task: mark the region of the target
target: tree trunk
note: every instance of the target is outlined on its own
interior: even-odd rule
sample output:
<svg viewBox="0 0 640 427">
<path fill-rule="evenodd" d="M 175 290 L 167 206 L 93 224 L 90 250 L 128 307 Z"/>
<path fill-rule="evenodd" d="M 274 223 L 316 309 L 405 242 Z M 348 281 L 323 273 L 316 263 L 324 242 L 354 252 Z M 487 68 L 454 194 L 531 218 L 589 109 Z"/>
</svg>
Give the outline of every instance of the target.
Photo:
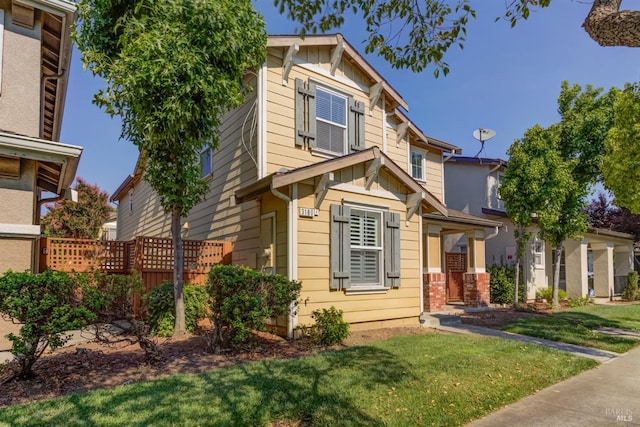
<svg viewBox="0 0 640 427">
<path fill-rule="evenodd" d="M 563 248 L 562 243 L 559 243 L 556 247 L 554 259 L 554 269 L 552 293 L 552 307 L 559 307 L 559 297 L 558 295 L 559 291 L 560 269 L 560 264 Z"/>
<path fill-rule="evenodd" d="M 583 24 L 584 29 L 592 39 L 602 46 L 617 46 L 640 47 L 640 11 L 635 11 L 627 10 L 619 11 L 622 0 L 594 0 L 592 7 L 588 15 Z"/>
<path fill-rule="evenodd" d="M 181 230 L 180 222 L 181 216 L 179 210 L 173 209 L 171 215 L 171 230 L 174 249 L 174 273 L 173 277 L 174 285 L 175 313 L 175 320 L 173 336 L 178 337 L 184 335 L 186 331 L 185 322 L 185 312 L 183 294 L 183 252 Z"/>
<path fill-rule="evenodd" d="M 514 294 L 513 307 L 518 309 L 519 303 L 519 287 L 520 265 L 520 257 L 519 252 L 520 254 L 519 248 L 521 244 L 521 237 L 516 240 L 516 259 L 514 279 L 515 283 L 514 284 Z"/>
</svg>

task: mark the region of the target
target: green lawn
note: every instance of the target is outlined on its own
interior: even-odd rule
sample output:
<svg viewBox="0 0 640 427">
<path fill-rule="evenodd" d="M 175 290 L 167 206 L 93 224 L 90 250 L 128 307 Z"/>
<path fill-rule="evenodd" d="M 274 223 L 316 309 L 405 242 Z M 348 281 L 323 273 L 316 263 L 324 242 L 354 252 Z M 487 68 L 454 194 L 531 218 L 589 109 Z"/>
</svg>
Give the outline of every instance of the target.
<svg viewBox="0 0 640 427">
<path fill-rule="evenodd" d="M 264 426 L 279 422 L 324 426 L 357 426 L 460 425 L 596 365 L 595 361 L 537 346 L 486 337 L 439 334 L 407 336 L 300 359 L 256 362 L 226 369 L 218 369 L 202 375 L 180 375 L 152 382 L 139 383 L 22 406 L 7 407 L 0 412 L 0 425 L 23 426 L 51 425 L 204 426 L 213 425 Z"/>
<path fill-rule="evenodd" d="M 640 330 L 640 304 L 633 305 L 593 305 L 560 311 L 548 316 L 540 316 L 524 319 L 519 322 L 504 326 L 503 330 L 516 333 L 568 343 L 621 353 L 625 352 L 640 344 L 640 340 L 607 335 L 592 331 L 600 327 L 612 327 L 624 329 Z"/>
</svg>

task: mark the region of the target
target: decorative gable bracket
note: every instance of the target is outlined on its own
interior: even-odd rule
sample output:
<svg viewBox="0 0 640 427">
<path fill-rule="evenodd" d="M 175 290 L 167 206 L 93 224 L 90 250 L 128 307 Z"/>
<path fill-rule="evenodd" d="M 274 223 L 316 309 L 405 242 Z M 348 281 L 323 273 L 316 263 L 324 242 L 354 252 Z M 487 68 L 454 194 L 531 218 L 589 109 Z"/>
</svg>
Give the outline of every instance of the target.
<svg viewBox="0 0 640 427">
<path fill-rule="evenodd" d="M 382 94 L 382 91 L 384 87 L 384 83 L 381 81 L 370 87 L 369 92 L 370 105 L 369 114 L 372 115 L 373 110 L 375 106 L 379 100 Z"/>
<path fill-rule="evenodd" d="M 336 46 L 332 51 L 331 62 L 330 74 L 335 76 L 335 72 L 341 61 L 342 55 L 344 51 L 344 43 L 341 39 Z"/>
<path fill-rule="evenodd" d="M 404 139 L 407 134 L 408 129 L 409 125 L 407 122 L 403 122 L 397 126 L 397 136 L 396 145 L 399 146 L 401 141 Z"/>
<path fill-rule="evenodd" d="M 299 51 L 299 47 L 298 43 L 293 43 L 289 48 L 283 62 L 282 72 L 283 78 L 282 84 L 285 86 L 288 84 L 288 76 L 292 67 L 294 57 L 297 53 Z"/>
<path fill-rule="evenodd" d="M 325 197 L 328 191 L 330 183 L 333 177 L 333 173 L 328 172 L 323 174 L 322 174 L 316 184 L 314 194 L 315 192 L 315 197 L 314 208 L 319 209 L 321 204 Z"/>
<path fill-rule="evenodd" d="M 383 157 L 378 157 L 373 160 L 367 169 L 365 176 L 365 187 L 368 191 L 371 186 L 378 176 L 381 168 L 384 163 Z"/>
<path fill-rule="evenodd" d="M 417 192 L 416 193 L 412 193 L 407 196 L 406 207 L 407 205 L 407 212 L 406 221 L 408 222 L 415 213 L 417 213 L 421 205 L 421 203 L 424 197 L 424 193 Z"/>
</svg>

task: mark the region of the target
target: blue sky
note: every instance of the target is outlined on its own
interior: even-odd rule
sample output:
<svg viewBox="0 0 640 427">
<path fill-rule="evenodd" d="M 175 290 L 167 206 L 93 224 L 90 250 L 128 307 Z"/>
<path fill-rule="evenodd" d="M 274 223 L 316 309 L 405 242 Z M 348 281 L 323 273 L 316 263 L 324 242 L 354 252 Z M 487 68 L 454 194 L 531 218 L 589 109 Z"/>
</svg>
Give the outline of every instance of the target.
<svg viewBox="0 0 640 427">
<path fill-rule="evenodd" d="M 532 14 L 528 21 L 522 21 L 513 29 L 507 21 L 494 22 L 504 11 L 504 1 L 473 2 L 479 15 L 470 23 L 464 51 L 454 47 L 445 58 L 452 70 L 447 77 L 434 78 L 431 67 L 419 74 L 391 68 L 383 59 L 372 54 L 365 57 L 409 103 L 409 117 L 428 135 L 462 147 L 464 155 L 474 156 L 481 146 L 472 136 L 473 130 L 481 127 L 494 129 L 498 135 L 486 143 L 484 156 L 504 158 L 510 144 L 536 123 L 547 126 L 558 120 L 556 101 L 562 80 L 580 84 L 606 88 L 640 80 L 640 50 L 629 48 L 602 48 L 590 39 L 581 27 L 590 7 L 589 2 L 555 0 L 550 7 Z M 137 150 L 129 141 L 120 140 L 120 121 L 110 117 L 91 102 L 94 93 L 103 86 L 103 81 L 82 70 L 79 51 L 75 50 L 73 55 L 61 137 L 61 142 L 85 147 L 77 175 L 112 193 L 133 169 L 137 158 Z M 255 7 L 264 14 L 269 34 L 292 34 L 297 26 L 279 15 L 271 0 L 258 0 Z M 365 27 L 361 19 L 347 16 L 345 27 L 339 30 L 354 47 L 364 54 Z"/>
</svg>

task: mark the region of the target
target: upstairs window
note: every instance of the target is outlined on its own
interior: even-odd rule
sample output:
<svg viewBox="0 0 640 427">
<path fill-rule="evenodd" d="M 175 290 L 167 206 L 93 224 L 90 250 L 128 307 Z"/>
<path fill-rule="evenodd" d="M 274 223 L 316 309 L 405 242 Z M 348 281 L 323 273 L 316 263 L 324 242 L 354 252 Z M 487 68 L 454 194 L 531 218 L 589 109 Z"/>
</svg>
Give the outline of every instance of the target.
<svg viewBox="0 0 640 427">
<path fill-rule="evenodd" d="M 414 179 L 422 181 L 425 181 L 425 153 L 420 150 L 411 150 L 410 158 L 411 174 Z"/>
<path fill-rule="evenodd" d="M 213 169 L 213 150 L 208 147 L 201 151 L 200 156 L 200 173 L 201 179 L 212 175 Z"/>
<path fill-rule="evenodd" d="M 365 127 L 364 102 L 357 101 L 351 96 L 320 86 L 313 81 L 306 82 L 301 79 L 296 79 L 295 94 L 295 145 L 305 149 L 336 156 L 344 155 L 365 149 Z"/>
<path fill-rule="evenodd" d="M 535 267 L 544 267 L 544 241 L 537 237 L 533 240 L 533 258 Z"/>
<path fill-rule="evenodd" d="M 347 123 L 346 110 L 347 112 L 347 98 L 343 96 L 333 93 L 321 88 L 317 88 L 316 93 L 316 117 L 317 121 L 316 126 L 317 131 L 316 140 L 316 148 L 340 155 L 345 154 Z"/>
<path fill-rule="evenodd" d="M 134 193 L 132 189 L 129 193 L 128 200 L 128 209 L 130 213 L 133 212 L 134 208 Z"/>
<path fill-rule="evenodd" d="M 496 190 L 497 196 L 497 203 L 496 208 L 500 210 L 505 210 L 505 205 L 504 201 L 500 198 L 500 195 L 499 190 L 502 184 L 503 180 L 503 174 L 498 172 L 497 177 L 497 192 Z"/>
</svg>

